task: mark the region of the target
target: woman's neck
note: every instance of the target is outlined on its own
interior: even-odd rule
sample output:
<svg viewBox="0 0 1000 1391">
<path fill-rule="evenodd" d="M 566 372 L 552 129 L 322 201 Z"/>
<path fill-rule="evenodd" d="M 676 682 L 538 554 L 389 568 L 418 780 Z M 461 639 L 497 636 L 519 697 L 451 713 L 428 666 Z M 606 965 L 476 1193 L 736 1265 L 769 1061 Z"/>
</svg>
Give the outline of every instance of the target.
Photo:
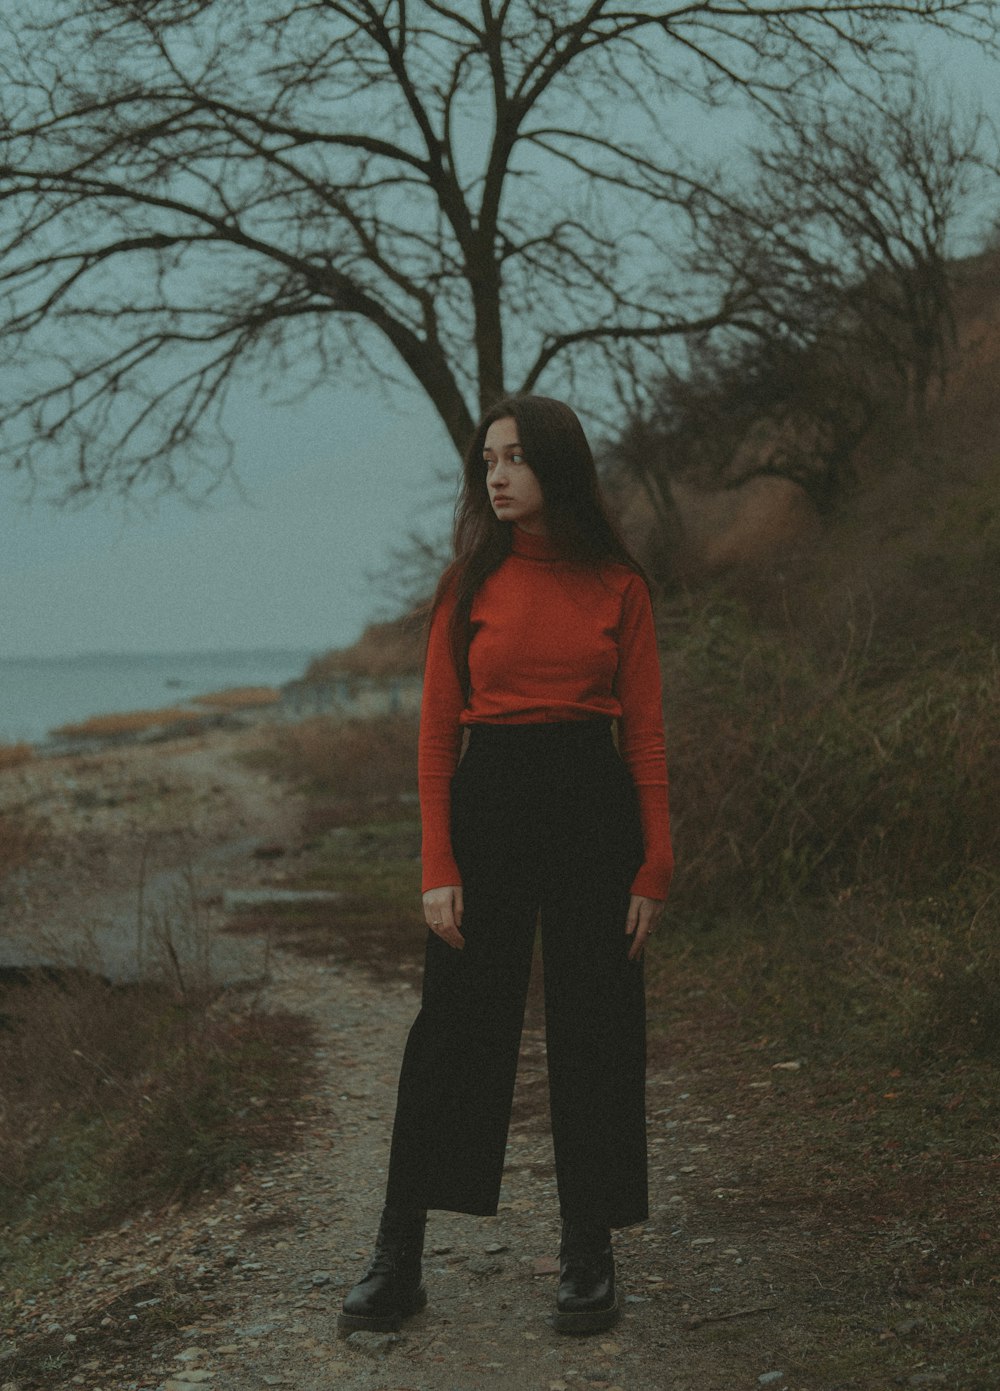
<svg viewBox="0 0 1000 1391">
<path fill-rule="evenodd" d="M 515 524 L 512 531 L 512 553 L 527 559 L 550 560 L 559 558 L 561 552 L 559 547 L 548 534 L 525 530 Z"/>
</svg>

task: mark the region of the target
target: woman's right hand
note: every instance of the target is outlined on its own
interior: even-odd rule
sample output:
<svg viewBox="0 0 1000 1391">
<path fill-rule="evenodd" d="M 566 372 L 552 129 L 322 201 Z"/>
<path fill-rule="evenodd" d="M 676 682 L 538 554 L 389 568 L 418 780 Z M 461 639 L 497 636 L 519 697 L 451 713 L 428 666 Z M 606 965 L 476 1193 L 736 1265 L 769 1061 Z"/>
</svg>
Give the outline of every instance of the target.
<svg viewBox="0 0 1000 1391">
<path fill-rule="evenodd" d="M 463 913 L 463 891 L 460 885 L 433 888 L 423 894 L 423 907 L 425 919 L 431 930 L 450 946 L 461 950 L 464 946 L 464 939 L 459 930 L 461 926 Z"/>
</svg>

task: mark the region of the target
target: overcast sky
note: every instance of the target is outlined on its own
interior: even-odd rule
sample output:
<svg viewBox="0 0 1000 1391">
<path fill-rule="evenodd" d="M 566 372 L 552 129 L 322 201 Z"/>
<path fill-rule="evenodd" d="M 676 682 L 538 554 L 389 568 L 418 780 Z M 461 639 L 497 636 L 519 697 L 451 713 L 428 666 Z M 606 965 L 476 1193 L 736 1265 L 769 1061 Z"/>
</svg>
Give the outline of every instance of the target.
<svg viewBox="0 0 1000 1391">
<path fill-rule="evenodd" d="M 92 651 L 145 652 L 227 648 L 304 647 L 317 651 L 350 643 L 379 608 L 379 595 L 365 576 L 387 565 L 388 552 L 414 527 L 447 531 L 452 499 L 448 487 L 434 479 L 444 468 L 454 472 L 454 454 L 432 412 L 415 392 L 402 393 L 391 411 L 379 395 L 330 390 L 296 407 L 270 407 L 246 391 L 238 403 L 238 472 L 242 489 L 225 485 L 206 506 L 195 509 L 170 497 L 150 511 L 125 514 L 108 499 L 75 511 L 17 504 L 12 478 L 0 478 L 0 656 L 60 655 Z"/>
<path fill-rule="evenodd" d="M 367 579 L 413 526 L 447 531 L 452 492 L 435 475 L 457 472 L 454 453 L 429 405 L 414 391 L 400 391 L 389 405 L 378 391 L 339 390 L 335 384 L 297 406 L 267 406 L 251 388 L 242 391 L 230 413 L 242 490 L 223 488 L 208 506 L 197 510 L 168 498 L 153 511 L 125 513 L 107 500 L 76 511 L 56 510 L 40 501 L 25 506 L 13 477 L 0 474 L 0 657 L 53 656 L 96 651 L 135 652 L 295 646 L 320 651 L 352 642 L 379 608 L 379 597 Z M 958 78 L 963 89 L 996 94 L 995 72 L 966 47 L 945 65 L 939 52 L 933 66 Z"/>
</svg>

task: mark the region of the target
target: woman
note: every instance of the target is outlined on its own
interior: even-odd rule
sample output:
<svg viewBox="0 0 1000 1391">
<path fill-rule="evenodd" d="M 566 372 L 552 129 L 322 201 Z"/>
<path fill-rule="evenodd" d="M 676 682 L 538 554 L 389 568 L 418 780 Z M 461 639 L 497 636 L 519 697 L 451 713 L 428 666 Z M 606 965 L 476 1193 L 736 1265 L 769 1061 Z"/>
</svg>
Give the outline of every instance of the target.
<svg viewBox="0 0 1000 1391">
<path fill-rule="evenodd" d="M 339 1331 L 394 1329 L 427 1303 L 420 1273 L 427 1208 L 496 1215 L 536 920 L 541 919 L 551 1114 L 562 1227 L 555 1328 L 570 1334 L 610 1327 L 618 1314 L 610 1229 L 647 1218 L 643 950 L 661 912 L 672 872 L 658 657 L 647 583 L 607 516 L 584 429 L 568 405 L 547 398 L 523 395 L 502 401 L 483 418 L 469 451 L 456 523 L 456 559 L 440 581 L 430 623 L 420 730 L 419 779 L 423 834 L 423 906 L 429 929 L 421 1010 L 408 1039 L 403 1061 L 384 1208 L 373 1262 L 344 1302 Z"/>
</svg>

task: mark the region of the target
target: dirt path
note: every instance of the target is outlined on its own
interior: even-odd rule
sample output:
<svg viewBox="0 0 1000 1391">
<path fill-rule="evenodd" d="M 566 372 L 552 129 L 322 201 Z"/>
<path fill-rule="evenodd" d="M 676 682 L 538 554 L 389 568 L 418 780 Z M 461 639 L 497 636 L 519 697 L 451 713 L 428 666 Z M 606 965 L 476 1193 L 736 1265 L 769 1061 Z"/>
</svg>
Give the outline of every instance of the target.
<svg viewBox="0 0 1000 1391">
<path fill-rule="evenodd" d="M 358 1334 L 341 1341 L 334 1334 L 338 1302 L 366 1260 L 381 1204 L 399 1055 L 417 1004 L 416 990 L 405 984 L 393 989 L 341 968 L 318 973 L 283 959 L 267 998 L 276 1006 L 308 1013 L 318 1026 L 322 1116 L 310 1126 L 301 1150 L 261 1170 L 242 1194 L 223 1200 L 199 1235 L 198 1259 L 231 1261 L 211 1289 L 226 1311 L 190 1333 L 189 1364 L 210 1374 L 204 1382 L 219 1391 L 286 1385 L 301 1391 L 385 1391 L 469 1391 L 480 1387 L 506 1391 L 562 1391 L 569 1387 L 670 1388 L 674 1391 L 730 1391 L 783 1368 L 784 1336 L 770 1324 L 770 1314 L 784 1299 L 772 1266 L 746 1239 L 698 1212 L 703 1189 L 732 1183 L 734 1124 L 682 1091 L 682 1080 L 658 1073 L 652 1080 L 654 1220 L 616 1238 L 625 1313 L 619 1328 L 591 1340 L 560 1337 L 549 1326 L 558 1235 L 551 1150 L 538 1099 L 545 1086 L 543 1039 L 536 1027 L 526 1033 L 500 1213 L 495 1221 L 432 1213 L 426 1267 L 430 1306 L 398 1336 Z M 728 1316 L 696 1332 L 692 1309 Z M 776 1376 L 769 1383 L 790 1388 L 806 1383 Z M 742 1368 L 738 1373 L 726 1352 L 737 1350 Z"/>
<path fill-rule="evenodd" d="M 822 1118 L 823 1096 L 795 1061 L 680 1028 L 649 1076 L 652 1220 L 615 1238 L 625 1315 L 616 1330 L 590 1339 L 561 1338 L 549 1325 L 559 1227 L 545 1104 L 544 1043 L 536 1014 L 528 1015 L 500 1214 L 494 1221 L 432 1213 L 425 1272 L 430 1304 L 400 1335 L 335 1336 L 339 1301 L 366 1262 L 380 1210 L 399 1056 L 418 998 L 411 980 L 378 979 L 359 963 L 307 960 L 275 950 L 261 1003 L 309 1016 L 316 1028 L 315 1082 L 296 1142 L 222 1195 L 190 1209 L 148 1214 L 84 1244 L 62 1279 L 21 1314 L 13 1345 L 45 1336 L 54 1351 L 51 1391 L 80 1386 L 89 1391 L 259 1391 L 272 1386 L 317 1391 L 577 1391 L 589 1388 L 678 1391 L 885 1391 L 897 1385 L 996 1391 L 997 1381 L 963 1380 L 960 1360 L 910 1279 L 922 1228 L 896 1221 L 888 1242 L 871 1212 L 871 1174 L 829 1197 L 818 1143 L 801 1116 Z M 118 770 L 136 789 L 156 771 L 170 791 L 141 815 L 165 837 L 158 852 L 168 868 L 170 827 L 194 813 L 202 844 L 220 852 L 203 866 L 202 895 L 281 879 L 286 871 L 245 852 L 248 841 L 292 840 L 295 811 L 282 788 L 231 763 L 239 741 L 216 739 L 203 747 L 177 745 Z M 125 865 L 115 865 L 104 888 L 118 893 Z M 839 1375 L 837 1349 L 851 1342 L 850 1366 Z M 114 821 L 91 827 L 95 844 L 115 831 Z M 858 1377 L 858 1340 L 870 1351 L 870 1366 Z M 113 762 L 92 775 L 103 785 L 116 776 Z M 0 1351 L 0 1391 L 19 1391 L 6 1377 Z M 92 867 L 96 904 L 102 876 Z"/>
</svg>

